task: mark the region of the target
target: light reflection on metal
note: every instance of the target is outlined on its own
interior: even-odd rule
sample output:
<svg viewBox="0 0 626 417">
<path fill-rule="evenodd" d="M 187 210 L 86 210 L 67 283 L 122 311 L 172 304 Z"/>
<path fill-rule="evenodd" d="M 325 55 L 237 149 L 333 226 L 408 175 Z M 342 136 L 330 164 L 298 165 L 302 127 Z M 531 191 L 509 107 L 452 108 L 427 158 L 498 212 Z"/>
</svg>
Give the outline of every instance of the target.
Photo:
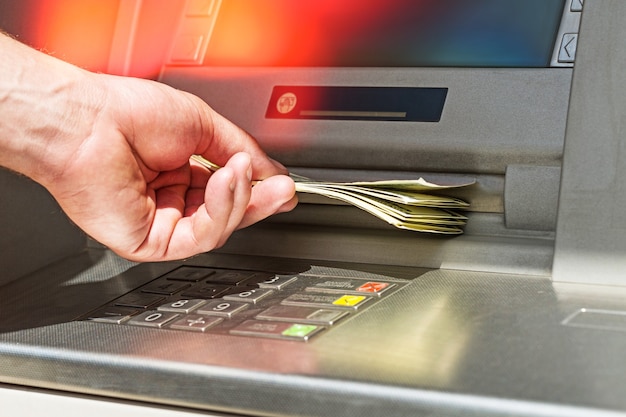
<svg viewBox="0 0 626 417">
<path fill-rule="evenodd" d="M 348 339 L 352 340 L 352 349 L 332 349 L 331 334 L 326 336 L 325 349 L 331 348 L 332 366 L 340 368 L 346 363 L 353 363 L 355 357 L 363 359 L 361 368 L 351 370 L 357 374 L 364 372 L 366 377 L 375 375 L 379 378 L 383 378 L 387 375 L 395 381 L 403 380 L 412 381 L 428 381 L 429 384 L 446 385 L 453 383 L 460 373 L 460 361 L 467 353 L 472 341 L 472 324 L 462 316 L 455 315 L 454 301 L 447 295 L 441 294 L 429 299 L 419 298 L 419 314 L 397 317 L 390 321 L 378 322 L 370 311 L 369 319 L 367 343 L 358 343 L 363 334 L 350 334 L 351 328 L 358 328 L 361 333 L 363 326 L 346 327 L 343 331 L 340 345 Z M 389 350 L 393 350 L 393 355 L 386 355 Z M 371 337 L 374 332 L 377 337 Z"/>
</svg>

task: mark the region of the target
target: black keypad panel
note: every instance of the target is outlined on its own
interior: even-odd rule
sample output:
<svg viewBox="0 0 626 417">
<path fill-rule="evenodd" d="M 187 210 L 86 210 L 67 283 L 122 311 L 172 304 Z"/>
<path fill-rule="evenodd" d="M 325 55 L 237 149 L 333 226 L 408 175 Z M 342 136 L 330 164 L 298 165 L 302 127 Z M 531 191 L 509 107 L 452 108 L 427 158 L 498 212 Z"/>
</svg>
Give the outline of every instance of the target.
<svg viewBox="0 0 626 417">
<path fill-rule="evenodd" d="M 280 275 L 266 272 L 212 268 L 193 266 L 181 266 L 117 298 L 84 316 L 83 320 L 128 326 L 134 326 L 209 334 L 213 333 L 301 341 L 305 342 L 329 330 L 338 323 L 364 310 L 405 285 L 405 281 L 395 280 L 325 276 L 308 274 Z"/>
</svg>

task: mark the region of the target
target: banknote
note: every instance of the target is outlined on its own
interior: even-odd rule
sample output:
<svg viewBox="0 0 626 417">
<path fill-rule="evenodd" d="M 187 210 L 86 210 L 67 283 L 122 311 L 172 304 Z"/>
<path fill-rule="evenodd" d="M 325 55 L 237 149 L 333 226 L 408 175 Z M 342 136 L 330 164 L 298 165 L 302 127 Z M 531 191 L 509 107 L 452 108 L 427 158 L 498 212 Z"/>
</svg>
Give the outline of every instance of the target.
<svg viewBox="0 0 626 417">
<path fill-rule="evenodd" d="M 432 233 L 453 235 L 463 233 L 463 227 L 467 221 L 467 217 L 456 210 L 466 210 L 470 204 L 460 199 L 442 195 L 441 190 L 463 187 L 473 184 L 473 180 L 452 184 L 436 184 L 421 178 L 377 181 L 335 182 L 316 181 L 312 179 L 292 174 L 296 187 L 296 192 L 315 194 L 338 200 L 356 207 L 398 228 L 414 231 Z M 207 168 L 214 171 L 221 167 L 198 155 L 193 155 L 192 159 Z"/>
<path fill-rule="evenodd" d="M 340 200 L 359 208 L 377 217 L 398 228 L 416 231 L 446 234 L 462 234 L 467 217 L 452 210 L 422 206 L 416 200 L 411 204 L 405 204 L 374 197 L 363 193 L 353 192 L 347 188 L 337 189 L 312 186 L 305 182 L 296 182 L 296 191 L 317 194 L 330 198 Z M 467 207 L 466 203 L 455 206 L 458 207 Z M 458 199 L 452 199 L 457 203 Z"/>
</svg>

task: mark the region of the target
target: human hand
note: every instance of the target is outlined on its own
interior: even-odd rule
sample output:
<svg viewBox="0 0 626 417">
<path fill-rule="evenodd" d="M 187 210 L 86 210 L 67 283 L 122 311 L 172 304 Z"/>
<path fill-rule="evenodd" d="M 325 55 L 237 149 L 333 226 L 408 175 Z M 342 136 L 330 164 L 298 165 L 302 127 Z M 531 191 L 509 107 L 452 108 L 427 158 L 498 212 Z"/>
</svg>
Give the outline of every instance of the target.
<svg viewBox="0 0 626 417">
<path fill-rule="evenodd" d="M 84 122 L 76 122 L 73 143 L 67 142 L 61 170 L 49 181 L 42 181 L 72 220 L 87 233 L 122 256 L 137 261 L 180 259 L 221 246 L 235 229 L 247 226 L 275 213 L 292 209 L 296 203 L 294 183 L 287 177 L 285 168 L 268 158 L 250 136 L 215 112 L 197 97 L 151 81 L 103 75 L 89 74 L 81 86 L 83 97 L 90 97 L 91 107 L 79 111 Z M 192 154 L 199 154 L 224 166 L 214 173 L 188 160 Z M 250 180 L 254 179 L 264 179 L 253 187 Z"/>
</svg>

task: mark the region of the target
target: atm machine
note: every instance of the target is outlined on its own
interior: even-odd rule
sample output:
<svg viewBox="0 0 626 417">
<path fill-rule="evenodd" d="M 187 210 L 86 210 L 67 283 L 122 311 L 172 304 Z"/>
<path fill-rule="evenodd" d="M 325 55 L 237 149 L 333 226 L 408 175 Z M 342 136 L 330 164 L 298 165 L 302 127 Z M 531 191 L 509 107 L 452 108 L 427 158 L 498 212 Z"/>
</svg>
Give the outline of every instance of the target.
<svg viewBox="0 0 626 417">
<path fill-rule="evenodd" d="M 299 175 L 328 180 L 422 178 L 445 179 L 471 178 L 476 183 L 453 193 L 471 204 L 464 233 L 453 238 L 398 230 L 356 208 L 326 198 L 301 195 L 298 208 L 235 233 L 223 249 L 176 262 L 133 264 L 86 238 L 67 221 L 47 192 L 26 179 L 1 172 L 0 390 L 2 408 L 22 415 L 57 414 L 303 416 L 607 416 L 626 415 L 626 200 L 624 144 L 626 134 L 626 3 L 620 0 L 434 1 L 372 1 L 118 0 L 110 12 L 88 16 L 103 25 L 106 70 L 117 74 L 150 77 L 195 94 L 255 136 L 269 153 Z M 25 31 L 38 5 L 3 1 L 4 24 Z M 398 99 L 403 93 L 445 88 L 444 105 L 434 109 L 420 100 Z M 277 103 L 286 92 L 295 95 L 299 104 L 282 112 Z M 424 110 L 438 112 L 438 120 L 424 120 Z"/>
</svg>

